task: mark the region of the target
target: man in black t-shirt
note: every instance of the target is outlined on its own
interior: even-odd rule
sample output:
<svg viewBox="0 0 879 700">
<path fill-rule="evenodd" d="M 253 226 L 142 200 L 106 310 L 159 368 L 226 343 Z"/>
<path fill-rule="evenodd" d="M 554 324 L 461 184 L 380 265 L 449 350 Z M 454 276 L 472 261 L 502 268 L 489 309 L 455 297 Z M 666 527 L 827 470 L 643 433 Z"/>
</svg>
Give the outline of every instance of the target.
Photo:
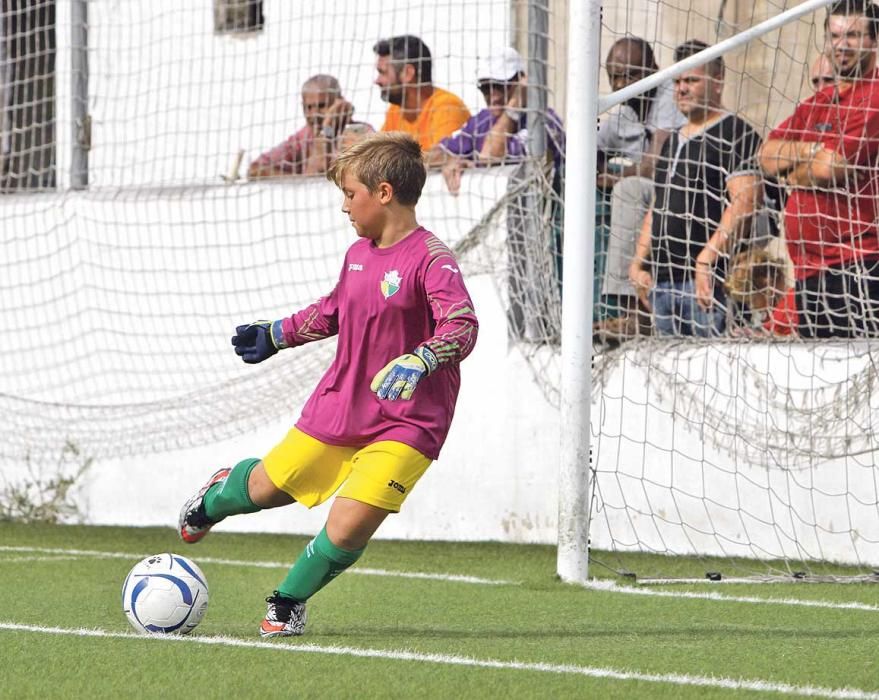
<svg viewBox="0 0 879 700">
<path fill-rule="evenodd" d="M 675 99 L 679 109 L 687 118 L 687 124 L 672 133 L 664 145 L 656 165 L 654 177 L 654 203 L 644 222 L 628 274 L 641 299 L 652 312 L 655 328 L 660 335 L 693 335 L 707 337 L 723 333 L 726 323 L 722 281 L 724 277 L 725 258 L 734 241 L 747 237 L 753 215 L 763 199 L 762 183 L 755 157 L 761 139 L 747 122 L 724 109 L 721 103 L 724 71 L 723 59 L 719 57 L 700 67 L 686 71 L 675 79 Z M 675 49 L 676 63 L 709 47 L 703 42 L 689 41 Z"/>
</svg>

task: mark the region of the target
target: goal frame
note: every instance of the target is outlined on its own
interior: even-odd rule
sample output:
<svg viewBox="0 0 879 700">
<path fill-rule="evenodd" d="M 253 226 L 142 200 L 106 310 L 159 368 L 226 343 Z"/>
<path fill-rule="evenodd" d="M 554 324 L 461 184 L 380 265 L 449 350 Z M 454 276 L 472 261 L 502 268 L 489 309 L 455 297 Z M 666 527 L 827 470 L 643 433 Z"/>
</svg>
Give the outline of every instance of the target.
<svg viewBox="0 0 879 700">
<path fill-rule="evenodd" d="M 563 250 L 565 269 L 563 285 L 561 348 L 560 425 L 557 573 L 562 581 L 582 585 L 589 582 L 589 533 L 592 486 L 591 457 L 592 330 L 594 239 L 597 131 L 594 127 L 599 115 L 628 99 L 817 10 L 830 5 L 834 0 L 808 0 L 685 59 L 604 97 L 599 96 L 598 81 L 601 56 L 602 0 L 571 3 L 568 27 L 567 118 L 567 161 L 564 229 L 569 232 L 584 231 L 586 236 L 565 235 Z"/>
</svg>

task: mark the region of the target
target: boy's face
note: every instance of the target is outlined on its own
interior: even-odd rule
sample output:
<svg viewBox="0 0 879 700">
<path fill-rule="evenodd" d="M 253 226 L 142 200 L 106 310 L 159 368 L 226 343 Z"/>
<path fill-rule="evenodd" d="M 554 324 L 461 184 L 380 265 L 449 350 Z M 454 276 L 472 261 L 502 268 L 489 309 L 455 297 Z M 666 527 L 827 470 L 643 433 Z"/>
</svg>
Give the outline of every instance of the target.
<svg viewBox="0 0 879 700">
<path fill-rule="evenodd" d="M 390 199 L 381 187 L 374 193 L 370 193 L 367 187 L 355 176 L 346 172 L 341 179 L 341 188 L 343 195 L 342 212 L 347 214 L 358 236 L 378 241 L 382 234 L 386 216 L 385 199 Z"/>
</svg>

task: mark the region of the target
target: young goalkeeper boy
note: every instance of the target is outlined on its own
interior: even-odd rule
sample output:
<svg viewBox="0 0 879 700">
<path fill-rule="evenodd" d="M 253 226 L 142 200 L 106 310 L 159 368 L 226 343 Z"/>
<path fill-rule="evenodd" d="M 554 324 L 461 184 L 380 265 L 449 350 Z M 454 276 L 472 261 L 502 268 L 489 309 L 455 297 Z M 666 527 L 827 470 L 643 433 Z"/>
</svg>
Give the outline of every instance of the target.
<svg viewBox="0 0 879 700">
<path fill-rule="evenodd" d="M 341 154 L 326 174 L 343 192 L 343 210 L 360 238 L 348 249 L 336 287 L 327 295 L 290 317 L 238 326 L 231 343 L 245 363 L 259 363 L 285 349 L 338 335 L 336 357 L 305 405 L 296 426 L 262 459 L 246 459 L 216 472 L 181 509 L 178 532 L 185 542 L 195 543 L 225 517 L 298 502 L 311 509 L 336 494 L 324 528 L 306 547 L 271 597 L 259 633 L 265 637 L 301 635 L 305 629 L 307 600 L 360 557 L 367 543 L 389 513 L 396 513 L 443 445 L 450 427 L 460 383 L 459 362 L 472 351 L 479 325 L 455 257 L 439 239 L 417 224 L 415 207 L 427 178 L 420 148 L 410 136 L 394 132 L 374 134 Z"/>
</svg>

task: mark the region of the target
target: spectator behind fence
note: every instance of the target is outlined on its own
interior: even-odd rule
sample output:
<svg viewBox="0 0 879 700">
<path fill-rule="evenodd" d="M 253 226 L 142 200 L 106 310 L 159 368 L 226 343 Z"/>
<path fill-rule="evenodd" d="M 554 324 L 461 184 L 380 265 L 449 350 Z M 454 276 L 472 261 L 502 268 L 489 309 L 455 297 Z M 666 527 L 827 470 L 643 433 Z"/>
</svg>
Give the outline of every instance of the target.
<svg viewBox="0 0 879 700">
<path fill-rule="evenodd" d="M 477 68 L 477 83 L 488 105 L 455 133 L 444 140 L 428 154 L 428 162 L 436 165 L 442 163 L 444 178 L 451 193 L 459 190 L 463 168 L 476 164 L 520 163 L 509 175 L 507 208 L 508 316 L 510 338 L 517 340 L 524 339 L 540 343 L 557 342 L 559 337 L 558 303 L 560 298 L 562 226 L 560 205 L 564 163 L 565 136 L 561 120 L 553 110 L 548 108 L 543 115 L 546 144 L 545 160 L 536 164 L 525 160 L 529 148 L 526 107 L 527 89 L 524 64 L 518 52 L 508 47 L 488 56 Z"/>
<path fill-rule="evenodd" d="M 798 104 L 793 114 L 770 133 L 760 152 L 760 163 L 766 175 L 785 179 L 790 191 L 785 208 L 785 234 L 794 269 L 800 336 L 808 338 L 875 336 L 879 330 L 879 232 L 877 226 L 879 183 L 879 77 L 876 66 L 877 24 L 879 12 L 874 4 L 865 0 L 840 0 L 831 7 L 824 25 L 838 84 L 834 89 L 825 88 Z"/>
<path fill-rule="evenodd" d="M 745 237 L 763 192 L 755 157 L 760 141 L 759 136 L 747 122 L 722 108 L 724 64 L 721 56 L 699 67 L 685 71 L 675 81 L 675 100 L 689 121 L 667 139 L 657 163 L 654 178 L 654 202 L 644 221 L 630 269 L 630 278 L 642 301 L 651 310 L 655 328 L 662 335 L 716 336 L 724 332 L 726 316 L 723 291 L 724 257 L 732 242 Z M 689 41 L 675 48 L 676 63 L 709 47 L 701 41 Z"/>
<path fill-rule="evenodd" d="M 364 133 L 374 131 L 370 125 L 351 120 L 354 110 L 353 106 L 342 97 L 338 79 L 329 75 L 315 75 L 306 80 L 301 89 L 302 105 L 306 120 L 306 125 L 282 143 L 260 156 L 249 165 L 248 174 L 249 179 L 295 175 L 321 174 L 327 171 L 330 161 L 337 151 L 344 148 L 344 142 L 350 133 Z"/>
<path fill-rule="evenodd" d="M 489 165 L 521 161 L 527 152 L 528 144 L 527 121 L 527 88 L 524 62 L 515 48 L 507 47 L 491 55 L 481 63 L 477 73 L 477 84 L 485 99 L 487 106 L 471 117 L 461 129 L 446 137 L 426 155 L 430 165 L 443 164 L 443 175 L 449 191 L 455 195 L 460 189 L 461 175 L 464 169 L 475 164 Z M 547 153 L 552 159 L 556 172 L 561 171 L 564 154 L 565 136 L 561 119 L 552 109 L 547 109 L 544 119 Z"/>
<path fill-rule="evenodd" d="M 631 98 L 616 107 L 601 120 L 598 135 L 598 187 L 605 192 L 610 191 L 610 228 L 607 240 L 604 265 L 600 265 L 604 247 L 596 235 L 596 256 L 599 286 L 596 302 L 600 299 L 609 316 L 598 322 L 595 329 L 605 340 L 623 340 L 642 332 L 649 333 L 649 318 L 646 313 L 638 314 L 637 296 L 628 277 L 628 269 L 635 251 L 635 243 L 653 196 L 653 176 L 656 159 L 670 132 L 686 124 L 686 118 L 675 105 L 673 83 L 669 79 L 658 86 Z M 658 68 L 651 45 L 640 37 L 626 37 L 616 41 L 609 50 L 606 61 L 607 78 L 613 91 L 618 91 L 656 72 Z"/>
<path fill-rule="evenodd" d="M 429 48 L 417 36 L 403 35 L 379 41 L 372 48 L 377 57 L 376 62 L 377 77 L 375 83 L 380 89 L 381 99 L 389 104 L 381 131 L 402 131 L 412 135 L 426 153 L 441 140 L 461 127 L 471 116 L 468 109 L 459 97 L 432 84 L 432 60 Z"/>
<path fill-rule="evenodd" d="M 788 285 L 785 260 L 775 257 L 765 249 L 746 249 L 733 256 L 724 286 L 732 309 L 730 315 L 732 325 L 731 334 L 739 336 L 762 335 L 788 336 L 796 333 L 797 317 L 793 289 Z"/>
</svg>

